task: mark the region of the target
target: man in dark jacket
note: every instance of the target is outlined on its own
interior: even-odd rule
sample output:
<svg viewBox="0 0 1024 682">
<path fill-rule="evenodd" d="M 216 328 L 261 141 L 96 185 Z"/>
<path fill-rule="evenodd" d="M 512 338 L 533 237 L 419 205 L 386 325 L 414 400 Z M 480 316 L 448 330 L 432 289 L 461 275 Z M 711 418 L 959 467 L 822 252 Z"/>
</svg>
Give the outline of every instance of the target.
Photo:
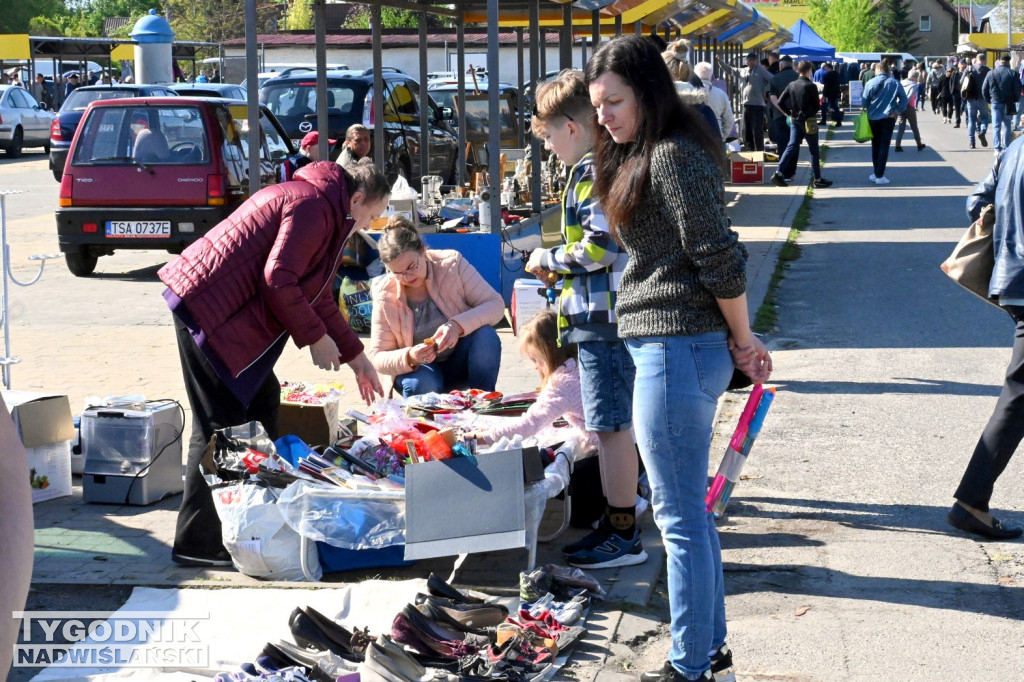
<svg viewBox="0 0 1024 682">
<path fill-rule="evenodd" d="M 986 134 L 991 119 L 988 105 L 984 98 L 982 86 L 990 70 L 985 64 L 985 57 L 980 54 L 975 57 L 974 64 L 963 73 L 961 80 L 961 93 L 966 105 L 967 119 L 967 127 L 971 149 L 975 149 L 975 133 L 983 148 L 988 145 Z"/>
<path fill-rule="evenodd" d="M 814 188 L 825 188 L 832 185 L 832 181 L 822 178 L 820 169 L 817 120 L 820 104 L 817 86 L 811 79 L 813 64 L 808 61 L 801 61 L 797 68 L 798 78 L 788 86 L 779 99 L 779 107 L 791 117 L 790 131 L 790 139 L 780 160 L 778 169 L 771 179 L 773 184 L 780 187 L 785 187 L 795 174 L 800 143 L 806 139 L 811 156 L 811 165 L 814 178 Z"/>
<path fill-rule="evenodd" d="M 822 79 L 823 88 L 821 93 L 823 104 L 821 111 L 821 125 L 826 125 L 828 111 L 832 110 L 833 121 L 836 127 L 840 127 L 842 124 L 843 114 L 839 107 L 839 100 L 841 92 L 840 74 L 834 69 L 831 63 L 826 63 L 824 66 L 825 72 Z"/>
<path fill-rule="evenodd" d="M 966 62 L 960 61 L 954 67 L 954 72 L 950 87 L 952 98 L 954 118 L 954 128 L 959 128 L 961 124 L 961 120 L 964 108 L 964 101 L 961 90 L 962 88 L 962 80 L 967 67 Z"/>
<path fill-rule="evenodd" d="M 994 131 L 993 143 L 994 149 L 997 155 L 1011 142 L 1012 119 L 1016 112 L 1016 107 L 1021 95 L 1021 82 L 1016 72 L 1010 68 L 1010 58 L 1007 54 L 1001 58 L 999 65 L 988 73 L 983 82 L 982 89 L 983 99 L 991 106 Z"/>
<path fill-rule="evenodd" d="M 319 162 L 298 170 L 295 181 L 274 185 L 257 192 L 230 215 L 157 273 L 167 287 L 163 295 L 172 311 L 185 384 L 193 417 L 184 488 L 171 560 L 185 566 L 230 566 L 212 496 L 199 468 L 203 452 L 215 430 L 255 421 L 261 422 L 271 439 L 277 439 L 280 386 L 273 370 L 290 336 L 299 347 L 309 346 L 313 362 L 323 370 L 337 370 L 345 363 L 353 370 L 361 396 L 370 405 L 375 394 L 382 394 L 380 382 L 357 337 L 348 326 L 333 299 L 331 287 L 346 239 L 354 229 L 363 229 L 387 207 L 388 181 L 371 163 L 345 169 L 332 162 Z"/>
<path fill-rule="evenodd" d="M 982 434 L 954 495 L 956 502 L 947 516 L 947 521 L 958 529 L 989 539 L 1004 540 L 1022 536 L 1022 528 L 1003 525 L 991 515 L 989 505 L 995 483 L 1024 437 L 1024 262 L 1015 246 L 1024 242 L 1024 138 L 1019 138 L 1008 146 L 1002 155 L 997 158 L 989 174 L 977 187 L 966 203 L 970 220 L 977 220 L 985 206 L 994 206 L 995 216 L 992 232 L 995 261 L 988 292 L 1014 319 L 1016 327 L 1011 358 L 1005 377 L 1005 382 L 993 412 Z"/>
<path fill-rule="evenodd" d="M 777 154 L 781 155 L 788 143 L 790 135 L 789 126 L 786 119 L 786 113 L 778 107 L 779 99 L 790 83 L 797 79 L 798 75 L 793 68 L 792 57 L 784 56 L 779 61 L 780 69 L 778 74 L 774 75 L 769 83 L 769 94 L 770 106 L 768 110 L 769 122 L 769 137 L 776 144 Z"/>
</svg>

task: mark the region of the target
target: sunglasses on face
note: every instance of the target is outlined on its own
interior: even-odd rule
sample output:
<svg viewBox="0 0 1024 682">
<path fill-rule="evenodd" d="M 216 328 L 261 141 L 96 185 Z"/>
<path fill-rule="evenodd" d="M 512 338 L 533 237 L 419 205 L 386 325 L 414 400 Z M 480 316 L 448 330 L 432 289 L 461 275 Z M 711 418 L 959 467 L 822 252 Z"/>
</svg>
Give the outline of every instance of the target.
<svg viewBox="0 0 1024 682">
<path fill-rule="evenodd" d="M 556 111 L 551 114 L 551 116 L 556 116 L 560 115 L 566 118 L 570 121 L 575 121 L 569 114 L 560 111 Z M 538 110 L 536 104 L 534 104 L 530 114 L 534 117 L 539 117 Z"/>
</svg>

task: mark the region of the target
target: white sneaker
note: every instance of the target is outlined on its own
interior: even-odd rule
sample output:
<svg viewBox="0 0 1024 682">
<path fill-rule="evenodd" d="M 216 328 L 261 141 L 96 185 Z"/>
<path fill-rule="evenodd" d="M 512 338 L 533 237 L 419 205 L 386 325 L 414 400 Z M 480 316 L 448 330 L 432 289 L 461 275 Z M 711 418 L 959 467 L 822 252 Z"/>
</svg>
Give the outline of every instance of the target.
<svg viewBox="0 0 1024 682">
<path fill-rule="evenodd" d="M 876 175 L 872 174 L 870 175 L 869 176 L 869 181 L 874 183 L 875 182 L 877 181 Z"/>
<path fill-rule="evenodd" d="M 875 183 L 878 185 L 885 185 L 890 184 L 890 182 L 887 178 L 883 176 L 875 179 Z"/>
</svg>

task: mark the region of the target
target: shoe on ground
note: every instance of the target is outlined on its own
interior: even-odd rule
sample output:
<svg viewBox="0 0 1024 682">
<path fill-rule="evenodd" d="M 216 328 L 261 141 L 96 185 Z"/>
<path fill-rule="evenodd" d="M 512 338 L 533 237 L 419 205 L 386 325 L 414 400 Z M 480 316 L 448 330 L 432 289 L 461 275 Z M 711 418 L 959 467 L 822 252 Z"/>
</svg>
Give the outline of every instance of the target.
<svg viewBox="0 0 1024 682">
<path fill-rule="evenodd" d="M 771 177 L 771 183 L 778 187 L 786 187 L 788 186 L 784 178 L 780 173 L 776 172 Z"/>
<path fill-rule="evenodd" d="M 1019 538 L 1024 532 L 1020 527 L 1003 526 L 999 520 L 993 517 L 992 525 L 988 525 L 977 518 L 959 504 L 954 504 L 946 518 L 949 524 L 959 529 L 986 539 L 997 540 L 1005 540 Z"/>
<path fill-rule="evenodd" d="M 197 553 L 184 553 L 172 550 L 171 558 L 173 562 L 182 567 L 228 567 L 232 566 L 232 561 L 230 555 L 225 549 L 213 556 L 204 556 Z"/>
<path fill-rule="evenodd" d="M 877 180 L 876 176 L 874 174 L 870 174 L 868 179 L 869 179 L 870 182 L 875 183 Z"/>
<path fill-rule="evenodd" d="M 926 146 L 926 144 L 922 143 L 918 143 L 917 146 L 918 151 L 919 151 L 923 150 Z"/>
<path fill-rule="evenodd" d="M 816 188 L 825 188 L 829 187 L 833 185 L 833 181 L 824 178 L 821 178 L 814 180 L 813 185 Z"/>
<path fill-rule="evenodd" d="M 561 549 L 563 555 L 569 556 L 581 551 L 591 549 L 603 543 L 613 531 L 607 519 L 607 515 L 603 515 L 595 524 L 595 530 L 575 542 L 564 545 Z"/>
<path fill-rule="evenodd" d="M 640 682 L 686 682 L 686 677 L 675 669 L 670 662 L 666 661 L 662 668 L 655 670 L 642 673 L 639 678 Z M 715 682 L 714 674 L 710 668 L 702 673 L 702 677 L 698 678 L 700 682 Z"/>
<path fill-rule="evenodd" d="M 955 128 L 959 128 L 961 127 L 959 123 L 955 123 L 953 127 Z"/>
<path fill-rule="evenodd" d="M 895 152 L 903 152 L 903 149 L 901 145 L 896 145 L 895 148 Z"/>
<path fill-rule="evenodd" d="M 635 529 L 631 538 L 623 538 L 616 533 L 611 532 L 602 543 L 592 548 L 581 550 L 565 557 L 569 566 L 586 569 L 610 568 L 637 565 L 643 563 L 647 560 L 647 555 L 642 546 L 639 529 Z"/>
<path fill-rule="evenodd" d="M 975 143 L 971 142 L 969 146 L 969 149 L 976 149 L 976 147 Z"/>
<path fill-rule="evenodd" d="M 733 667 L 733 660 L 732 653 L 727 644 L 723 643 L 711 657 L 711 672 L 716 675 L 723 673 L 729 670 Z"/>
<path fill-rule="evenodd" d="M 886 185 L 890 184 L 890 182 L 886 177 L 882 176 L 875 179 L 875 184 L 878 185 Z"/>
<path fill-rule="evenodd" d="M 982 147 L 987 147 L 988 145 L 987 136 L 986 138 L 986 133 L 979 133 L 978 135 L 978 139 L 981 143 Z"/>
</svg>

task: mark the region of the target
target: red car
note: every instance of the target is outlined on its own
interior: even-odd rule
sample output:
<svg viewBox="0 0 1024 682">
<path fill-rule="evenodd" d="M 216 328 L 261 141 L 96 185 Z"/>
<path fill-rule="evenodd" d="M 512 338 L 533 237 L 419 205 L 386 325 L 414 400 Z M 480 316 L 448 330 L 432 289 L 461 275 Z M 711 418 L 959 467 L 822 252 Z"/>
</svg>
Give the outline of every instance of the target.
<svg viewBox="0 0 1024 682">
<path fill-rule="evenodd" d="M 247 109 L 243 101 L 205 98 L 153 97 L 96 101 L 90 104 L 74 135 L 61 183 L 59 207 L 56 212 L 59 245 L 70 271 L 77 276 L 92 275 L 99 256 L 112 255 L 116 249 L 157 249 L 178 253 L 226 217 L 248 197 Z M 261 106 L 261 186 L 277 182 L 277 167 L 295 153 L 278 120 Z"/>
</svg>

